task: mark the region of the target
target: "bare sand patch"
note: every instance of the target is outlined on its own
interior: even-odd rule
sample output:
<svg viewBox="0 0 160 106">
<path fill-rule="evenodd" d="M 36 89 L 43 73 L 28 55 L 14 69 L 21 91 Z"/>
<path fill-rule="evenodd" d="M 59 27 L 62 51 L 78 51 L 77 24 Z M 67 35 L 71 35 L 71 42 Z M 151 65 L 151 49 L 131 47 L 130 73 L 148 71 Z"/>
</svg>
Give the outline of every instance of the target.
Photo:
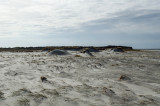
<svg viewBox="0 0 160 106">
<path fill-rule="evenodd" d="M 139 52 L 135 51 L 123 52 L 113 52 L 109 50 L 104 50 L 100 52 L 92 52 L 93 56 L 77 51 L 66 51 L 71 55 L 55 56 L 49 56 L 47 52 L 18 53 L 4 52 L 0 53 L 0 106 L 159 106 L 160 104 L 160 60 L 160 51 L 145 51 Z"/>
</svg>

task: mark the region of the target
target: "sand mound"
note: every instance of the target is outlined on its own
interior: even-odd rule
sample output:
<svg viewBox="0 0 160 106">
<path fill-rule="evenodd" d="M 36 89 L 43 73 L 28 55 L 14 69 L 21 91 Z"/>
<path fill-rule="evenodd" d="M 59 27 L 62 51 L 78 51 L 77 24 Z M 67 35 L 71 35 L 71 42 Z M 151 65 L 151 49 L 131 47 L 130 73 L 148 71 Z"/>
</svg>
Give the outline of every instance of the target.
<svg viewBox="0 0 160 106">
<path fill-rule="evenodd" d="M 90 48 L 85 49 L 88 50 L 90 52 L 100 52 L 95 48 L 92 47 Z"/>
<path fill-rule="evenodd" d="M 90 56 L 93 56 L 92 52 L 91 54 L 87 49 L 85 52 L 84 50 L 84 53 Z"/>
<path fill-rule="evenodd" d="M 113 48 L 112 51 L 115 52 L 123 52 L 125 51 L 121 48 Z"/>
<path fill-rule="evenodd" d="M 79 52 L 84 53 L 90 56 L 93 56 L 93 54 L 91 53 L 96 52 L 100 52 L 98 50 L 92 47 L 90 48 L 86 48 Z"/>
<path fill-rule="evenodd" d="M 89 52 L 100 52 L 98 50 L 92 47 L 93 48 L 86 48 L 80 51 L 82 53 L 86 53 L 86 51 Z"/>
<path fill-rule="evenodd" d="M 57 49 L 52 51 L 48 54 L 51 55 L 69 55 L 69 53 L 68 52 L 64 50 L 59 50 Z"/>
</svg>

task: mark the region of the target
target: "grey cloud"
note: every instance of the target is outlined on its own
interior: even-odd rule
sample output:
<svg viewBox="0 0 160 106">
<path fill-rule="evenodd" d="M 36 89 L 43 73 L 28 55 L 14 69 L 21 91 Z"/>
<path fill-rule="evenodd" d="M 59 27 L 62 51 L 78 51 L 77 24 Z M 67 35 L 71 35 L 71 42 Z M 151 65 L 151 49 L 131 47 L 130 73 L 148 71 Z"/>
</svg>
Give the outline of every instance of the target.
<svg viewBox="0 0 160 106">
<path fill-rule="evenodd" d="M 152 46 L 158 48 L 158 45 L 160 45 L 159 40 L 160 42 L 160 30 L 159 32 L 160 24 L 159 25 L 160 14 L 159 16 L 160 11 L 158 10 L 141 10 L 137 11 L 125 11 L 118 13 L 114 14 L 116 17 L 104 19 L 100 19 L 81 24 L 79 29 L 81 29 L 81 32 L 76 33 L 78 32 L 73 33 L 72 30 L 69 30 L 65 31 L 67 37 L 70 37 L 70 39 L 78 40 L 77 39 L 84 41 L 86 40 L 87 43 L 87 41 L 94 42 L 92 41 L 99 42 L 95 45 L 112 44 L 127 44 L 131 46 L 142 48 L 142 47 L 149 48 Z M 93 45 L 96 43 L 94 43 L 90 44 Z"/>
<path fill-rule="evenodd" d="M 101 19 L 93 21 L 87 23 L 81 24 L 82 26 L 82 28 L 85 27 L 84 29 L 89 30 L 95 31 L 98 30 L 102 30 L 107 29 L 105 30 L 118 29 L 125 27 L 123 28 L 128 27 L 128 28 L 134 25 L 138 27 L 135 28 L 137 29 L 141 28 L 142 25 L 144 29 L 145 28 L 148 27 L 152 29 L 149 29 L 156 32 L 158 31 L 154 31 L 160 27 L 160 12 L 159 10 L 140 10 L 138 11 L 126 11 L 118 13 L 115 14 L 115 17 L 107 19 Z M 158 25 L 159 27 L 157 27 Z M 149 26 L 146 26 L 147 25 Z"/>
</svg>

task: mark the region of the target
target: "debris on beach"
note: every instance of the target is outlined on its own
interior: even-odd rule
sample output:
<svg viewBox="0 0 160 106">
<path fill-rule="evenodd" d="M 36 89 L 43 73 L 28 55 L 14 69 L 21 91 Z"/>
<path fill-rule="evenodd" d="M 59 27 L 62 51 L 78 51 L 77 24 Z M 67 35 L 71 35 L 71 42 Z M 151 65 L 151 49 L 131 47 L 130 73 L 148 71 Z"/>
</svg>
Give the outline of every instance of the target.
<svg viewBox="0 0 160 106">
<path fill-rule="evenodd" d="M 130 78 L 126 75 L 121 75 L 119 79 L 120 80 L 130 80 Z"/>
<path fill-rule="evenodd" d="M 47 81 L 47 78 L 43 76 L 42 75 L 41 80 L 42 82 Z"/>
</svg>

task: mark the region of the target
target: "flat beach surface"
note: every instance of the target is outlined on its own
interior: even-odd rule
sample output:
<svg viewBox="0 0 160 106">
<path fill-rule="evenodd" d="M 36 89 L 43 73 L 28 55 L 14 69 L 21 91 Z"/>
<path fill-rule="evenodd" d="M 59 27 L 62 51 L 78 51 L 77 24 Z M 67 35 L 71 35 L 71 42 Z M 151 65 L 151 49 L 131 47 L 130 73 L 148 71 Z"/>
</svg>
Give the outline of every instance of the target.
<svg viewBox="0 0 160 106">
<path fill-rule="evenodd" d="M 160 106 L 160 51 L 133 51 L 120 53 L 118 52 L 113 52 L 108 50 L 104 50 L 104 51 L 93 53 L 93 57 L 85 53 L 81 53 L 78 51 L 68 51 L 71 55 L 65 55 L 61 56 L 55 55 L 49 55 L 48 52 L 23 52 L 19 53 L 5 52 L 0 52 L 0 106 Z M 40 77 L 45 77 L 46 79 L 42 81 Z"/>
</svg>

